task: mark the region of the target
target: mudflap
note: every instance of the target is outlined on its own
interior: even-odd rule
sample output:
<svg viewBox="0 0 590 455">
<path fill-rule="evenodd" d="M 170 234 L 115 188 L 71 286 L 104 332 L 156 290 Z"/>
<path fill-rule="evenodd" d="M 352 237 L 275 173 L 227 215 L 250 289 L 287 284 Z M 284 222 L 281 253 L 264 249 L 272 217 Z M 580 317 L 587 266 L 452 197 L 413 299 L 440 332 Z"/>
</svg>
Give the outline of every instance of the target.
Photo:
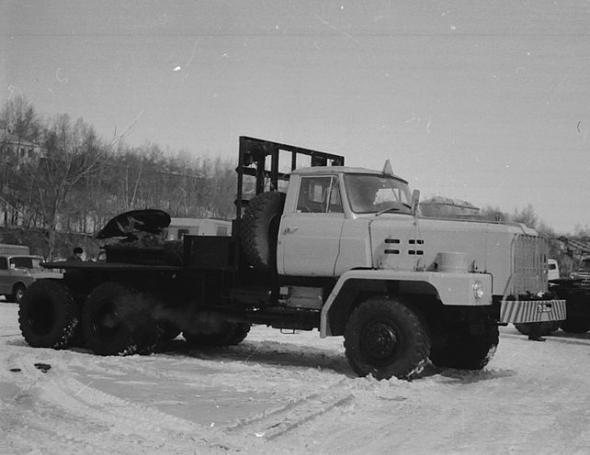
<svg viewBox="0 0 590 455">
<path fill-rule="evenodd" d="M 566 319 L 566 300 L 502 300 L 500 311 L 500 323 L 521 323 L 544 322 L 563 320 Z"/>
</svg>

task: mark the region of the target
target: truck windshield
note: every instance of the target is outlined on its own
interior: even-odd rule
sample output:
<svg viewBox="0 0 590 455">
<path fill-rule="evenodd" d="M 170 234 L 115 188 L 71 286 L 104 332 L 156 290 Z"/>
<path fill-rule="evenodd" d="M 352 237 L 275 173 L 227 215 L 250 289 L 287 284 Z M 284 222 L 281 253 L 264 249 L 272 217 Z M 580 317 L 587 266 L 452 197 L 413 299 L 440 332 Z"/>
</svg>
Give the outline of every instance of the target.
<svg viewBox="0 0 590 455">
<path fill-rule="evenodd" d="M 583 259 L 580 265 L 580 269 L 578 270 L 585 272 L 590 272 L 590 258 L 587 258 Z"/>
<path fill-rule="evenodd" d="M 373 213 L 386 212 L 411 214 L 411 199 L 409 189 L 406 182 L 384 175 L 360 174 L 345 174 L 344 179 L 346 190 L 348 196 L 352 211 L 356 213 Z"/>
</svg>

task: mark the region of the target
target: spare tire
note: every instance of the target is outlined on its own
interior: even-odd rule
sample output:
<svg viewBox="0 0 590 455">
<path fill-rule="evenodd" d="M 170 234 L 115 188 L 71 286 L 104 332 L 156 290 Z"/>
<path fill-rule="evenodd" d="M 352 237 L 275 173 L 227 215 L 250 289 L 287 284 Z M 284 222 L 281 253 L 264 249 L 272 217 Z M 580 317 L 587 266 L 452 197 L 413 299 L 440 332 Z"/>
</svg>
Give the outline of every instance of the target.
<svg viewBox="0 0 590 455">
<path fill-rule="evenodd" d="M 279 224 L 285 201 L 285 194 L 280 192 L 266 192 L 258 195 L 250 200 L 242 219 L 240 232 L 242 244 L 242 250 L 249 264 L 260 270 L 274 270 L 276 267 L 276 250 Z"/>
<path fill-rule="evenodd" d="M 79 321 L 79 308 L 67 286 L 58 281 L 49 279 L 41 279 L 33 283 L 25 292 L 19 307 L 19 324 L 22 335 L 28 344 L 34 347 L 53 348 L 58 349 L 67 347 L 75 336 Z"/>
</svg>

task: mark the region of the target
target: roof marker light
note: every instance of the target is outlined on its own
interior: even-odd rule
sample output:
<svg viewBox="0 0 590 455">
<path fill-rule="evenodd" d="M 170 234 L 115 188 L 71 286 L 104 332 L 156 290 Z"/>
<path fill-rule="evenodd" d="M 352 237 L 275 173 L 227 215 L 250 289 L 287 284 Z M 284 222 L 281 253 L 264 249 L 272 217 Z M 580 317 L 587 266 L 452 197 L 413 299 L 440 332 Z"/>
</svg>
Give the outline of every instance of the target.
<svg viewBox="0 0 590 455">
<path fill-rule="evenodd" d="M 383 168 L 383 174 L 391 176 L 394 176 L 394 173 L 391 165 L 390 160 L 386 160 L 386 161 Z"/>
</svg>

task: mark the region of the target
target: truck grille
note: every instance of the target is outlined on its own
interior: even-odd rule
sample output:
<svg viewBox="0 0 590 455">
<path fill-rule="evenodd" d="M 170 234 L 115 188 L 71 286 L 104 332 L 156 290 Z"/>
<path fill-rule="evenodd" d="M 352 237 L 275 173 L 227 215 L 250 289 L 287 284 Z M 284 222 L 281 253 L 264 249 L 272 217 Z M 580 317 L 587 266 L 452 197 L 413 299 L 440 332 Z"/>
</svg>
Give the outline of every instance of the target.
<svg viewBox="0 0 590 455">
<path fill-rule="evenodd" d="M 548 246 L 544 238 L 532 235 L 521 234 L 516 236 L 513 242 L 512 253 L 512 269 L 511 292 L 515 296 L 527 294 L 535 294 L 547 291 L 547 280 L 545 269 L 547 260 Z"/>
</svg>

